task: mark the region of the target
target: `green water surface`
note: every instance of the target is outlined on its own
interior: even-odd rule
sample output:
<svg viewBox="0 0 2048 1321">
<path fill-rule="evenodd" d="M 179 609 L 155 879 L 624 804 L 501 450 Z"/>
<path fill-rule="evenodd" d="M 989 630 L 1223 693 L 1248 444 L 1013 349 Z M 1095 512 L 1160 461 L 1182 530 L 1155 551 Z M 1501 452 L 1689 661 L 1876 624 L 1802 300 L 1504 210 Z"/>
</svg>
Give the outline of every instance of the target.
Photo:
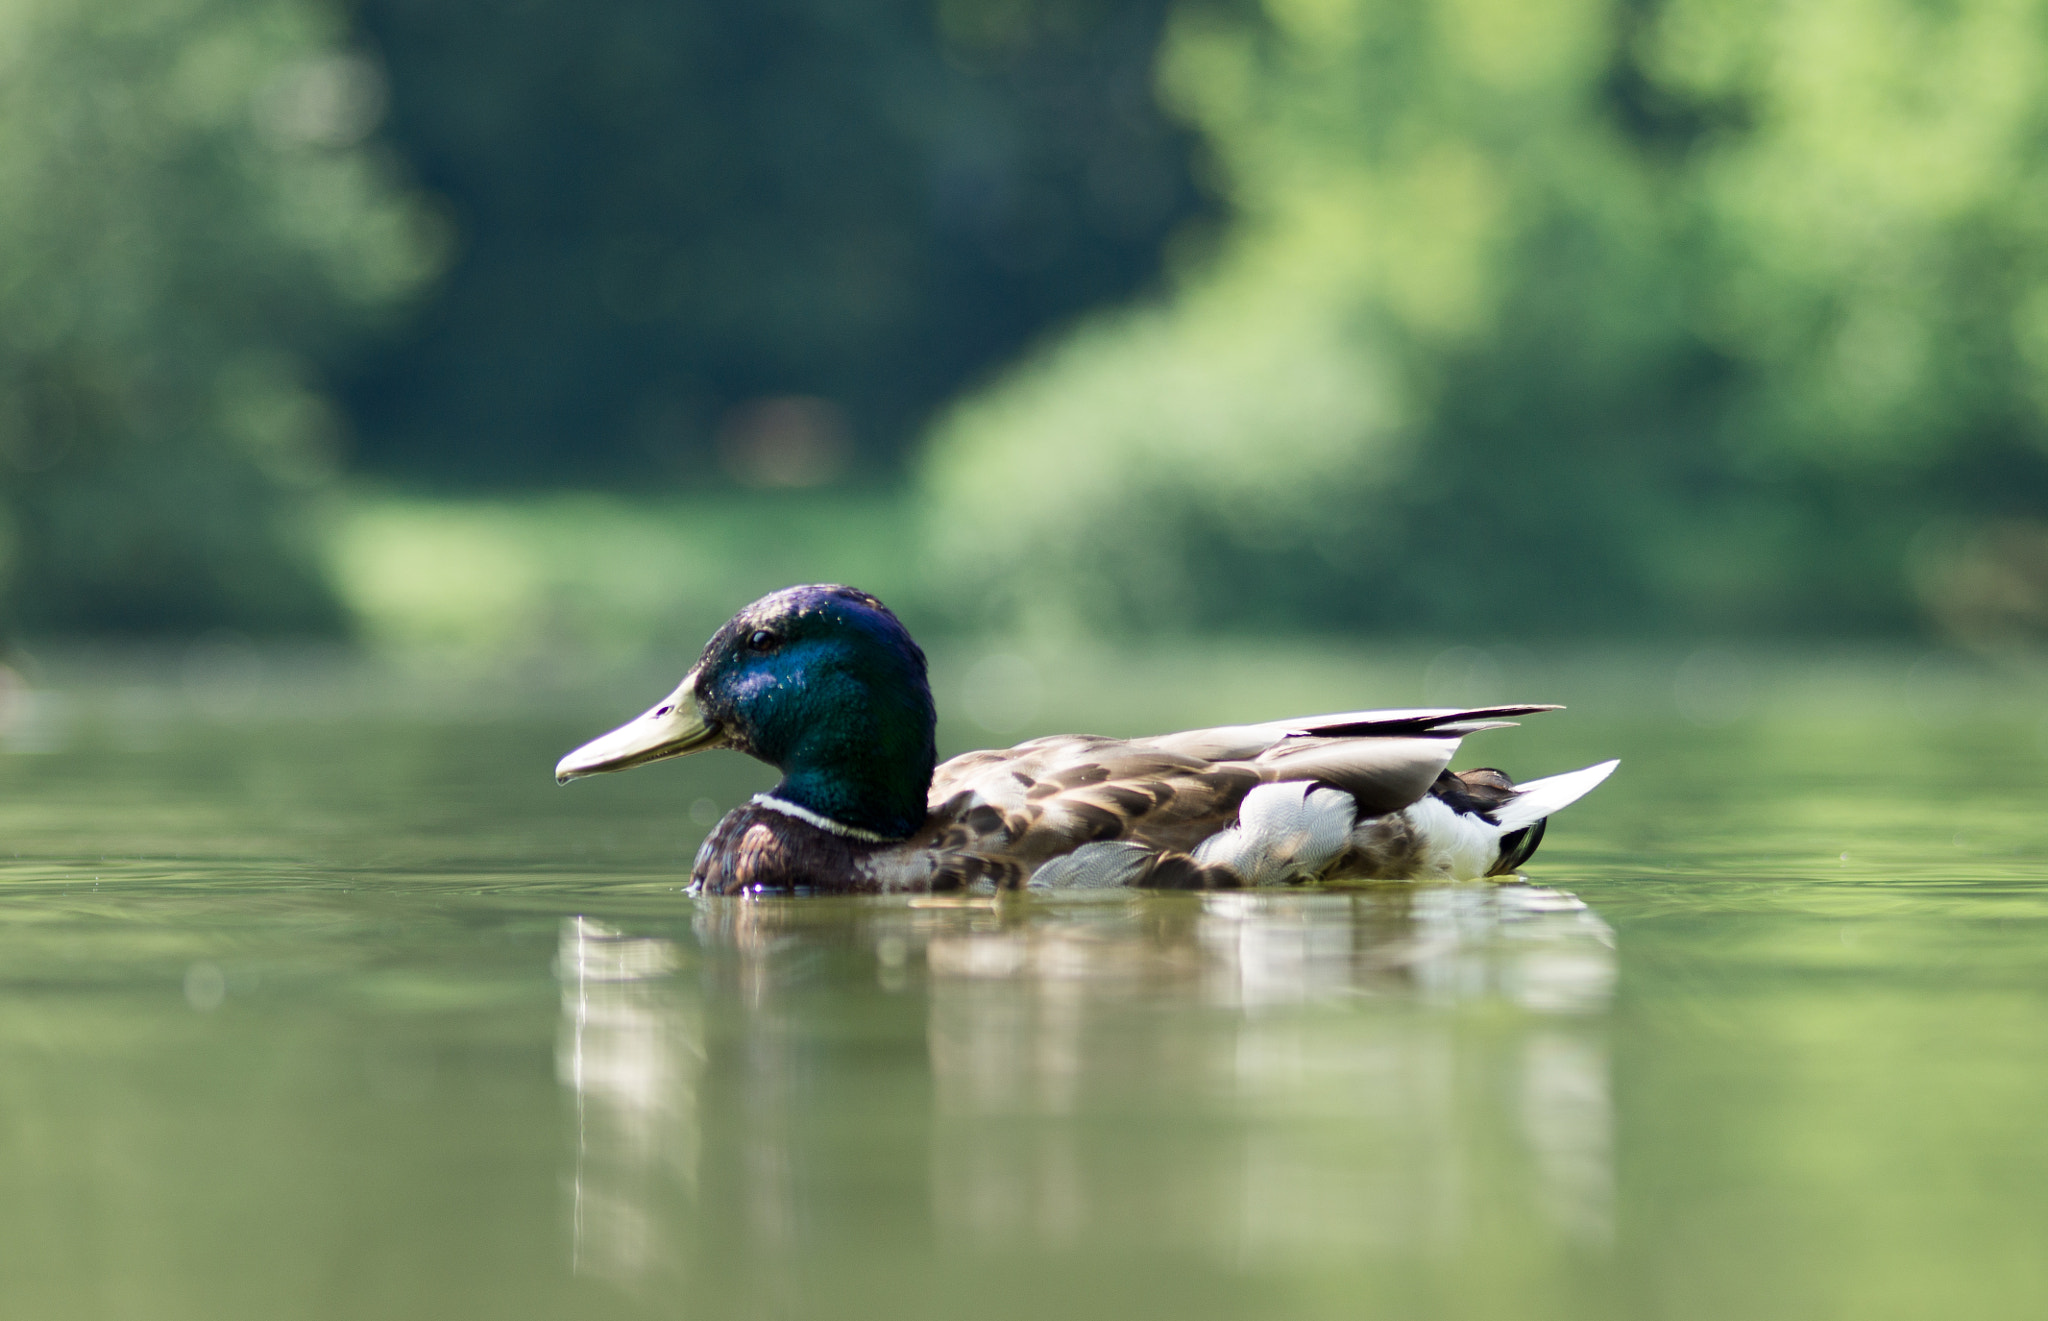
<svg viewBox="0 0 2048 1321">
<path fill-rule="evenodd" d="M 0 756 L 0 1312 L 8 1318 L 893 1317 L 1897 1317 L 2038 1315 L 2048 1291 L 2048 769 L 2031 715 L 1994 703 L 1928 712 L 1763 710 L 1705 729 L 1658 710 L 1578 714 L 1496 735 L 1460 761 L 1537 774 L 1619 754 L 1618 777 L 1558 820 L 1525 885 L 995 903 L 690 900 L 680 889 L 704 819 L 768 782 L 761 769 L 721 754 L 557 789 L 547 767 L 597 726 L 587 714 L 159 711 L 76 702 L 64 726 Z"/>
</svg>

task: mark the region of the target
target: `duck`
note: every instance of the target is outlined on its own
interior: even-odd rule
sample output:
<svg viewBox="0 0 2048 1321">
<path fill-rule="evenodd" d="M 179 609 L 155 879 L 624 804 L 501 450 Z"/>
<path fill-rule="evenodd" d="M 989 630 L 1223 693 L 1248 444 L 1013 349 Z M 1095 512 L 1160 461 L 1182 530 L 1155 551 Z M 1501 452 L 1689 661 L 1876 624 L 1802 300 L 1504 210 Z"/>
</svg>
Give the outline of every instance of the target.
<svg viewBox="0 0 2048 1321">
<path fill-rule="evenodd" d="M 1121 739 L 1089 735 L 1058 735 L 936 761 L 936 712 L 924 653 L 894 613 L 874 596 L 846 585 L 810 584 L 781 589 L 746 606 L 715 633 L 675 690 L 648 711 L 560 757 L 554 772 L 559 784 L 713 749 L 736 749 L 781 771 L 781 782 L 722 816 L 696 853 L 687 890 L 698 895 L 855 894 L 977 894 L 1128 889 L 1240 889 L 1363 881 L 1473 881 L 1513 877 L 1541 843 L 1548 818 L 1608 778 L 1617 760 L 1518 785 L 1499 769 L 1449 770 L 1462 738 L 1561 707 L 1541 704 L 1355 711 Z"/>
</svg>

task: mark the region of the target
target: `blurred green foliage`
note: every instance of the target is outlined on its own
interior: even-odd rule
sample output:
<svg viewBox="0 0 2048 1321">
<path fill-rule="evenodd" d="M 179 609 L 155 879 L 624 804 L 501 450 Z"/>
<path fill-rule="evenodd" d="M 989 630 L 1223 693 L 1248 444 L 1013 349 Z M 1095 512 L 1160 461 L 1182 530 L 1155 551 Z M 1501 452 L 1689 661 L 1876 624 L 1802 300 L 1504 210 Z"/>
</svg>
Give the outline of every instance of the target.
<svg viewBox="0 0 2048 1321">
<path fill-rule="evenodd" d="M 330 474 L 338 424 L 311 363 L 387 313 L 431 271 L 434 239 L 380 157 L 358 145 L 381 95 L 374 71 L 348 48 L 335 14 L 310 0 L 19 0 L 0 8 L 0 525 L 6 560 L 0 594 L 12 627 L 40 631 L 162 631 L 223 625 L 303 631 L 334 629 L 340 620 L 300 514 L 304 498 Z"/>
<path fill-rule="evenodd" d="M 923 592 L 916 518 L 901 496 L 865 491 L 810 491 L 789 493 L 735 492 L 714 500 L 629 502 L 587 493 L 462 500 L 397 496 L 362 497 L 343 503 L 325 523 L 328 561 L 361 637 L 390 652 L 462 663 L 573 653 L 631 663 L 652 650 L 666 656 L 689 656 L 743 603 L 799 580 L 858 582 L 911 611 L 913 627 L 929 622 L 915 613 Z"/>
<path fill-rule="evenodd" d="M 509 4 L 461 0 L 361 0 L 361 19 L 391 71 L 391 137 L 448 205 L 462 248 L 435 303 L 411 334 L 358 373 L 347 395 L 362 432 L 358 457 L 372 470 L 445 489 L 587 485 L 676 491 L 899 476 L 902 456 L 935 407 L 1076 311 L 1126 296 L 1156 274 L 1162 240 L 1200 205 L 1187 173 L 1190 135 L 1156 107 L 1150 73 L 1166 0 L 771 0 L 741 5 L 637 0 Z"/>
<path fill-rule="evenodd" d="M 2041 139 L 2048 32 L 2033 5 L 1836 0 L 1787 7 L 1732 0 L 1429 0 L 1269 0 L 1262 6 L 1189 2 L 1177 7 L 1160 74 L 1166 97 L 1206 135 L 1239 221 L 1222 252 L 1164 303 L 1104 316 L 957 409 L 938 431 L 927 478 L 937 542 L 953 551 L 952 604 L 966 617 L 1145 627 L 1276 625 L 1519 634 L 1566 631 L 1874 632 L 1914 629 L 1925 604 L 1953 607 L 1961 584 L 1981 588 L 1950 626 L 1990 634 L 2048 603 L 2040 554 L 2014 568 L 1975 530 L 1994 517 L 2036 527 L 2048 501 L 2048 246 Z"/>
<path fill-rule="evenodd" d="M 657 637 L 784 578 L 864 577 L 921 620 L 1028 629 L 1373 631 L 1416 635 L 1906 633 L 1931 627 L 1987 646 L 2048 634 L 2048 30 L 2034 7 L 1995 0 L 1818 0 L 1794 9 L 1730 0 L 871 0 L 750 5 L 330 0 L 17 0 L 0 22 L 0 606 L 17 632 L 363 629 L 377 638 Z M 381 499 L 335 481 L 349 468 L 449 502 Z M 634 492 L 639 504 L 544 494 L 559 487 Z"/>
</svg>

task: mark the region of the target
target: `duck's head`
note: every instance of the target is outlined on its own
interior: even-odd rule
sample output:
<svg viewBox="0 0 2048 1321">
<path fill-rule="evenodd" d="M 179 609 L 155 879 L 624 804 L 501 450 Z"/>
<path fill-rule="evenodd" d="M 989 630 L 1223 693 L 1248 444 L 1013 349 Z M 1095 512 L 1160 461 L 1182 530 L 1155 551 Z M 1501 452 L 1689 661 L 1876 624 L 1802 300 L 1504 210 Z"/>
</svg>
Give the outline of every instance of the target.
<svg viewBox="0 0 2048 1321">
<path fill-rule="evenodd" d="M 935 756 L 935 717 L 924 655 L 896 617 L 876 598 L 847 586 L 815 585 L 785 588 L 746 607 L 716 633 L 675 691 L 645 714 L 567 754 L 555 768 L 559 782 L 719 747 L 743 751 L 785 772 L 775 796 L 855 829 L 897 839 L 908 835 L 922 823 Z"/>
</svg>

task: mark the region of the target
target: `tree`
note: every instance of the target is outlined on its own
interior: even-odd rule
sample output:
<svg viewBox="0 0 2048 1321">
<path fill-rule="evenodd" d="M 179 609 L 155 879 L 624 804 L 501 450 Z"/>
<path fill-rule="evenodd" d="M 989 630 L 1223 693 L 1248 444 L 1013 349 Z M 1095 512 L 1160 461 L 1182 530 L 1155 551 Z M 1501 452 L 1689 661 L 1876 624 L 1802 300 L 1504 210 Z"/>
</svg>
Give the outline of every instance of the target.
<svg viewBox="0 0 2048 1321">
<path fill-rule="evenodd" d="M 799 484 L 854 473 L 889 480 L 933 408 L 1036 337 L 1086 308 L 1131 295 L 1157 272 L 1163 239 L 1202 206 L 1188 175 L 1189 135 L 1159 114 L 1148 81 L 1165 0 L 770 0 L 744 5 L 622 0 L 515 6 L 469 0 L 364 0 L 362 21 L 392 69 L 394 137 L 451 210 L 461 245 L 444 289 L 419 324 L 358 374 L 348 393 L 368 470 L 452 489 L 573 484 L 695 490 L 742 480 Z"/>
<path fill-rule="evenodd" d="M 1741 0 L 1564 0 L 1537 8 L 1496 0 L 1273 0 L 1261 10 L 1190 3 L 1178 9 L 1164 60 L 1164 86 L 1219 159 L 1238 221 L 1219 258 L 1164 305 L 1105 317 L 959 409 L 937 433 L 928 480 L 962 609 L 1050 609 L 1094 622 L 1265 623 L 1522 634 L 1549 631 L 1895 631 L 1918 626 L 1911 559 L 1929 527 L 1995 510 L 2038 518 L 2048 487 L 2044 458 L 2041 211 L 2044 30 L 2027 6 L 1834 1 L 1786 8 Z M 1015 514 L 992 525 L 976 511 L 1001 474 Z"/>
<path fill-rule="evenodd" d="M 0 12 L 0 517 L 6 561 L 0 596 L 13 629 L 34 631 L 191 631 L 224 625 L 259 631 L 333 631 L 341 622 L 308 547 L 303 504 L 336 464 L 342 424 L 322 385 L 318 363 L 396 310 L 433 269 L 437 249 L 431 225 L 367 136 L 382 108 L 382 83 L 374 65 L 350 47 L 340 16 L 316 0 L 25 0 Z"/>
</svg>

